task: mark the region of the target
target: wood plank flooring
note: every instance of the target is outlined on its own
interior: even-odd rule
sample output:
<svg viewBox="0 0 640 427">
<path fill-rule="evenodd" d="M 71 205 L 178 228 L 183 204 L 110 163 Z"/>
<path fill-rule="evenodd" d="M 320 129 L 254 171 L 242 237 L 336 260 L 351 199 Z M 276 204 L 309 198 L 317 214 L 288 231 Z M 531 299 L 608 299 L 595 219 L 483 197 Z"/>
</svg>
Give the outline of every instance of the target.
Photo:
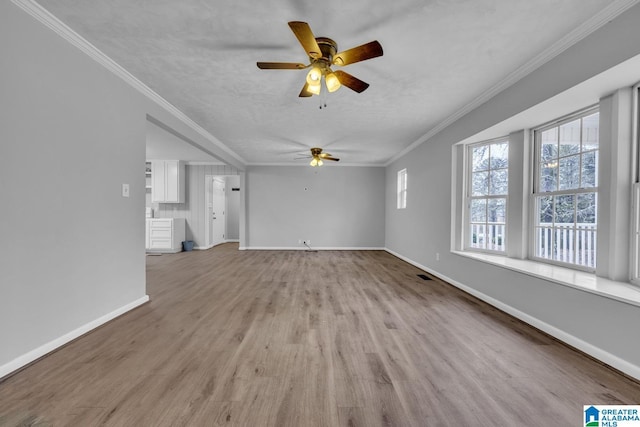
<svg viewBox="0 0 640 427">
<path fill-rule="evenodd" d="M 382 251 L 237 251 L 237 244 L 224 244 L 211 250 L 147 257 L 147 282 L 151 302 L 105 325 L 0 383 L 0 425 L 79 426 L 500 426 L 582 425 L 582 404 L 640 404 L 639 384 L 571 349 L 515 319 L 437 279 L 425 281 L 416 276 L 424 272 Z"/>
</svg>

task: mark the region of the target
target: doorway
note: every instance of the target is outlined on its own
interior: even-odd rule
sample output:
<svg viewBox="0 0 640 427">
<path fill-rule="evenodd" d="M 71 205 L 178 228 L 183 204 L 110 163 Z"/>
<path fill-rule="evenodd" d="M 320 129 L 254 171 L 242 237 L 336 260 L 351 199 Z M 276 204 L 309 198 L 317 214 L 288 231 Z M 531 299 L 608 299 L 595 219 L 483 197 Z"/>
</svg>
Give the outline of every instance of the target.
<svg viewBox="0 0 640 427">
<path fill-rule="evenodd" d="M 206 247 L 209 248 L 225 242 L 226 240 L 226 216 L 227 210 L 226 189 L 226 185 L 224 177 L 207 175 L 205 179 L 206 197 L 205 229 L 206 243 Z"/>
</svg>

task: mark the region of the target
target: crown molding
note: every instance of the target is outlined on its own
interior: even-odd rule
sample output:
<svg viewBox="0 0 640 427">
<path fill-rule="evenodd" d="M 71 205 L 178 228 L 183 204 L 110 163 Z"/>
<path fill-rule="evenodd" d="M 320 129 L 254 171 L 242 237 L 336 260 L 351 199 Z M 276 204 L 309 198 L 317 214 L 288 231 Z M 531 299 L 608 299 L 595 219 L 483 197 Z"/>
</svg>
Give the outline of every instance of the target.
<svg viewBox="0 0 640 427">
<path fill-rule="evenodd" d="M 597 14 L 590 18 L 546 49 L 509 74 L 498 83 L 487 90 L 432 128 L 421 137 L 386 162 L 384 166 L 388 166 L 437 134 L 447 127 L 509 87 L 565 51 L 620 15 L 633 6 L 640 2 L 640 0 L 614 0 Z"/>
<path fill-rule="evenodd" d="M 33 0 L 11 0 L 15 5 L 40 22 L 104 67 L 179 120 L 198 134 L 216 146 L 244 166 L 247 162 L 206 130 L 199 125 L 176 107 L 158 94 L 113 60 L 88 41 L 81 36 L 40 5 Z"/>
</svg>

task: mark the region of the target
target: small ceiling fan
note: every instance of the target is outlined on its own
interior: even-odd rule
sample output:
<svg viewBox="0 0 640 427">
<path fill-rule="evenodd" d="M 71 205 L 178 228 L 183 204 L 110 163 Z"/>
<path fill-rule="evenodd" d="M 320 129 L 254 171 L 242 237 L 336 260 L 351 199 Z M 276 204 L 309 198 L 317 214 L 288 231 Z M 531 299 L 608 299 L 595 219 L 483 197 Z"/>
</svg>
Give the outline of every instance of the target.
<svg viewBox="0 0 640 427">
<path fill-rule="evenodd" d="M 326 160 L 334 161 L 338 161 L 341 159 L 333 157 L 330 153 L 323 153 L 322 148 L 315 147 L 310 149 L 311 155 L 295 158 L 298 159 L 306 159 L 311 158 L 310 164 L 312 167 L 321 166 L 323 165 L 323 161 Z"/>
<path fill-rule="evenodd" d="M 359 93 L 367 89 L 369 84 L 341 70 L 333 71 L 330 65 L 343 66 L 384 55 L 382 47 L 378 41 L 374 41 L 337 53 L 337 43 L 330 38 L 322 37 L 315 37 L 307 22 L 294 21 L 287 23 L 308 55 L 310 63 L 307 65 L 300 63 L 268 62 L 256 62 L 259 69 L 302 69 L 311 68 L 306 78 L 306 82 L 298 97 L 309 97 L 313 95 L 319 95 L 321 90 L 321 82 L 324 77 L 326 87 L 329 92 L 333 92 L 339 89 L 343 85 Z"/>
</svg>

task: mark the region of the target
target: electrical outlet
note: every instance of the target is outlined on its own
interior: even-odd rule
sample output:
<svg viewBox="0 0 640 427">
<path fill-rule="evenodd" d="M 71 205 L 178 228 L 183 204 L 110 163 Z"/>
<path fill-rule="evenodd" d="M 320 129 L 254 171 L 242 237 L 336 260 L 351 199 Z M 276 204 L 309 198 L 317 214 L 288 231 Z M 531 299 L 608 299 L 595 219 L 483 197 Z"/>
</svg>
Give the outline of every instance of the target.
<svg viewBox="0 0 640 427">
<path fill-rule="evenodd" d="M 436 253 L 436 261 L 439 261 L 440 259 L 440 253 Z"/>
<path fill-rule="evenodd" d="M 130 189 L 129 184 L 123 183 L 122 186 L 122 197 L 129 197 L 130 193 Z"/>
<path fill-rule="evenodd" d="M 298 242 L 298 244 L 302 244 L 302 239 L 299 239 Z"/>
</svg>

